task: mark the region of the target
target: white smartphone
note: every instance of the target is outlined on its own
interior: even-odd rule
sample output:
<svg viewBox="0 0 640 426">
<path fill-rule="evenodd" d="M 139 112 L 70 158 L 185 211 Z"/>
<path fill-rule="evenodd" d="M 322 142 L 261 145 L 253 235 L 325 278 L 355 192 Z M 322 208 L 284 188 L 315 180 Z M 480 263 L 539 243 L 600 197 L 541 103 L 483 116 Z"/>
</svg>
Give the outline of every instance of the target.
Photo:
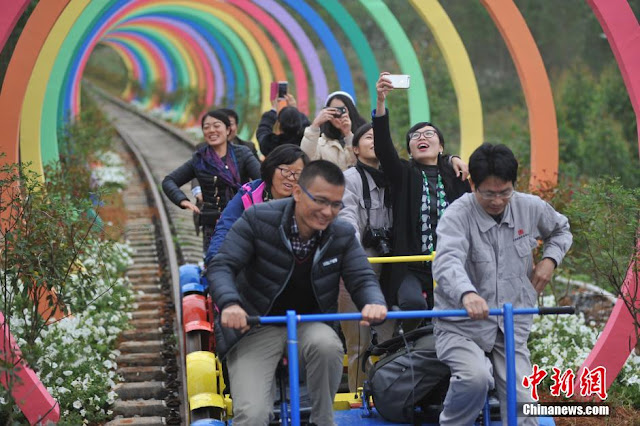
<svg viewBox="0 0 640 426">
<path fill-rule="evenodd" d="M 410 86 L 410 75 L 399 75 L 389 74 L 391 75 L 386 75 L 386 78 L 390 80 L 393 87 L 393 88 L 400 89 L 408 89 Z"/>
</svg>

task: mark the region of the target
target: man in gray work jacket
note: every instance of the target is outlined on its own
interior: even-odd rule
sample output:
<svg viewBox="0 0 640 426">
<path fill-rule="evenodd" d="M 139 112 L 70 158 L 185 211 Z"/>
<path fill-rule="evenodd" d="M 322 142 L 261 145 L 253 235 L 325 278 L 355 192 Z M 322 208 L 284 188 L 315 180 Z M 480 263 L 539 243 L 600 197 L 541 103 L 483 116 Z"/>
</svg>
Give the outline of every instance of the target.
<svg viewBox="0 0 640 426">
<path fill-rule="evenodd" d="M 435 321 L 436 347 L 438 358 L 451 368 L 451 381 L 439 422 L 443 426 L 471 425 L 483 407 L 487 391 L 495 386 L 500 402 L 503 424 L 506 424 L 506 383 L 504 325 L 502 317 L 488 316 L 489 308 L 498 308 L 508 302 L 517 307 L 532 307 L 571 245 L 572 239 L 567 218 L 557 212 L 547 203 L 536 196 L 515 192 L 518 163 L 510 149 L 503 145 L 493 145 L 485 143 L 471 154 L 469 167 L 474 192 L 460 197 L 446 210 L 438 225 L 438 248 L 433 270 L 437 286 L 435 292 L 435 310 L 466 309 L 470 318 L 442 318 Z M 532 401 L 529 391 L 521 385 L 522 376 L 531 374 L 530 354 L 526 345 L 532 322 L 532 315 L 520 315 L 515 317 L 517 399 L 519 403 Z M 543 240 L 542 260 L 534 265 L 532 252 L 537 246 L 537 239 Z M 537 425 L 537 419 L 533 417 L 519 417 L 518 424 Z"/>
<path fill-rule="evenodd" d="M 342 206 L 345 178 L 337 165 L 319 159 L 305 166 L 293 191 L 293 197 L 260 204 L 247 209 L 231 228 L 217 255 L 208 263 L 207 272 L 214 301 L 221 310 L 221 326 L 215 332 L 224 331 L 225 348 L 217 341 L 219 355 L 226 356 L 233 401 L 234 425 L 267 425 L 270 419 L 274 401 L 272 393 L 275 370 L 286 351 L 286 326 L 272 325 L 255 327 L 248 331 L 246 315 L 284 315 L 289 308 L 303 314 L 336 312 L 340 277 L 363 315 L 363 325 L 384 320 L 387 311 L 385 301 L 373 271 L 351 225 L 335 219 Z M 317 425 L 333 425 L 333 400 L 341 380 L 343 351 L 342 344 L 334 330 L 326 323 L 307 322 L 299 324 L 298 335 L 301 362 L 305 369 L 312 408 L 310 422 Z"/>
</svg>

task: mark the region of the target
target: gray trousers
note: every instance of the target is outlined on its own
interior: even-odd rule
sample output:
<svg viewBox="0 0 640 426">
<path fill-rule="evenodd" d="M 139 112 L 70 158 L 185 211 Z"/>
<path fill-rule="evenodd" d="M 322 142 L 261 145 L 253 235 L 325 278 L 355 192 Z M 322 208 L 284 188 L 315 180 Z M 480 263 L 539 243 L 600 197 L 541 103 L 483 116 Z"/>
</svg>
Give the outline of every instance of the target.
<svg viewBox="0 0 640 426">
<path fill-rule="evenodd" d="M 448 391 L 444 403 L 444 407 L 439 419 L 441 426 L 461 426 L 472 425 L 484 406 L 488 390 L 496 387 L 500 404 L 502 424 L 507 425 L 506 385 L 506 364 L 504 338 L 503 332 L 499 331 L 492 351 L 488 355 L 474 342 L 469 338 L 453 333 L 436 330 L 436 348 L 438 359 L 448 365 L 451 371 L 451 377 Z M 530 354 L 526 345 L 516 346 L 516 390 L 518 403 L 533 402 L 529 389 L 523 387 L 521 382 L 523 377 L 531 374 Z M 518 425 L 538 425 L 537 417 L 518 417 Z"/>
<path fill-rule="evenodd" d="M 233 425 L 250 426 L 267 425 L 273 416 L 275 381 L 275 371 L 278 364 L 286 353 L 287 327 L 270 325 L 253 328 L 227 354 L 227 360 L 234 412 Z M 333 426 L 333 400 L 340 384 L 342 373 L 343 346 L 338 336 L 332 328 L 323 323 L 300 323 L 298 327 L 299 360 L 306 373 L 306 379 L 312 406 L 310 421 L 320 426 Z"/>
</svg>

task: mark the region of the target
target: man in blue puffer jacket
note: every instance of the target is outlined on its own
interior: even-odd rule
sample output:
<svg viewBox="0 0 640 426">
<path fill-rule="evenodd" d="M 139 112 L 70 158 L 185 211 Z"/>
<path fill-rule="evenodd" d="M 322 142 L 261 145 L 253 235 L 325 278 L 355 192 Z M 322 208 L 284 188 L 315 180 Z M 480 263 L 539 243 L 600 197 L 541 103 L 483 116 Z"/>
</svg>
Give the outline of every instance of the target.
<svg viewBox="0 0 640 426">
<path fill-rule="evenodd" d="M 335 219 L 341 207 L 345 181 L 340 169 L 329 161 L 319 160 L 310 163 L 304 168 L 293 193 L 293 199 L 278 200 L 248 208 L 232 227 L 218 253 L 207 265 L 207 274 L 214 301 L 221 310 L 220 323 L 216 330 L 217 337 L 223 337 L 224 345 L 217 339 L 219 356 L 226 357 L 234 406 L 234 425 L 268 425 L 273 404 L 272 390 L 275 370 L 286 349 L 286 328 L 278 325 L 259 326 L 248 330 L 247 315 L 284 315 L 287 309 L 294 309 L 300 314 L 336 312 L 340 276 L 362 315 L 364 325 L 385 319 L 387 309 L 379 284 L 351 225 Z M 332 403 L 341 379 L 343 351 L 342 343 L 334 330 L 325 323 L 300 323 L 298 333 L 301 362 L 304 366 L 312 405 L 311 422 L 318 425 L 333 425 Z"/>
</svg>

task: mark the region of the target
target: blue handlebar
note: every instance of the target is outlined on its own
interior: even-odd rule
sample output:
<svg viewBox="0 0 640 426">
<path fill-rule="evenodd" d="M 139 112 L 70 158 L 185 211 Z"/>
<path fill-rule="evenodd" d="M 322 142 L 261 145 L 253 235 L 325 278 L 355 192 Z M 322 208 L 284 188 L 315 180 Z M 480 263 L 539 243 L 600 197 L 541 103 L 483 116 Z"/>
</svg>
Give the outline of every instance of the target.
<svg viewBox="0 0 640 426">
<path fill-rule="evenodd" d="M 446 310 L 428 311 L 421 310 L 417 311 L 392 311 L 388 312 L 386 318 L 391 319 L 425 318 L 444 317 L 463 317 L 468 316 L 466 310 Z M 363 316 L 359 313 L 336 313 L 334 314 L 316 314 L 296 315 L 297 322 L 321 322 L 342 321 L 361 320 Z M 573 306 L 566 306 L 564 307 L 551 307 L 517 308 L 513 309 L 513 315 L 519 315 L 536 314 L 540 315 L 561 314 L 572 314 L 576 312 Z M 249 325 L 287 323 L 287 316 L 266 316 L 262 317 L 254 316 L 249 316 L 247 319 Z M 489 316 L 499 316 L 504 315 L 504 308 L 502 309 L 489 309 Z"/>
<path fill-rule="evenodd" d="M 287 323 L 287 331 L 288 359 L 291 408 L 291 422 L 293 426 L 300 426 L 299 399 L 299 378 L 298 355 L 297 322 L 323 322 L 361 320 L 363 316 L 359 313 L 321 314 L 298 315 L 292 310 L 288 310 L 286 316 L 247 317 L 249 325 Z M 508 303 L 501 309 L 489 309 L 489 316 L 504 316 L 504 326 L 506 361 L 508 425 L 513 425 L 517 424 L 516 391 L 515 364 L 514 315 L 525 315 L 536 314 L 540 315 L 555 314 L 573 314 L 575 311 L 573 307 L 533 308 L 519 308 L 515 309 Z M 394 311 L 388 312 L 386 318 L 391 319 L 449 317 L 463 317 L 468 316 L 466 310 L 439 310 L 437 311 Z M 286 424 L 286 413 L 281 414 Z"/>
</svg>

